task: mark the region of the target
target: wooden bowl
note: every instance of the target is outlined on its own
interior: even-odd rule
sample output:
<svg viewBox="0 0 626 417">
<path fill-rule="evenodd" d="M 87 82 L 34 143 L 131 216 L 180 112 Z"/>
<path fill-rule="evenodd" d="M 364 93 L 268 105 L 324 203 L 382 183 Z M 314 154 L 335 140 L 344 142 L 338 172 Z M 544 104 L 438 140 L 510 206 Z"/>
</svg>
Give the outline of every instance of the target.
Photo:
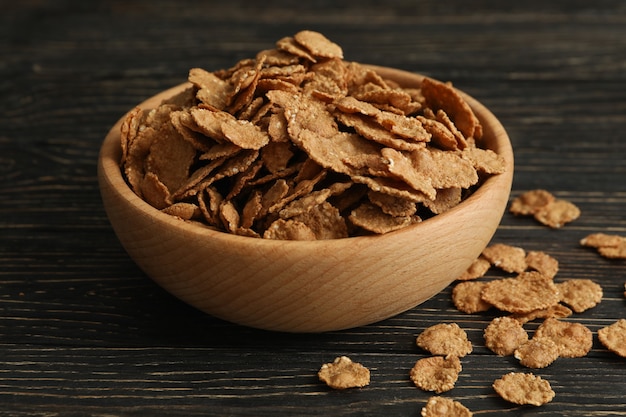
<svg viewBox="0 0 626 417">
<path fill-rule="evenodd" d="M 120 121 L 111 130 L 104 140 L 99 156 L 98 177 L 105 209 L 118 238 L 130 256 L 149 277 L 176 297 L 209 314 L 231 322 L 262 329 L 291 332 L 322 332 L 356 327 L 376 322 L 413 308 L 444 289 L 462 273 L 489 243 L 500 222 L 508 201 L 513 174 L 513 152 L 505 129 L 492 113 L 477 101 L 465 96 L 483 125 L 485 145 L 506 159 L 507 172 L 489 178 L 469 197 L 453 209 L 417 224 L 385 235 L 317 241 L 281 241 L 238 236 L 187 223 L 159 211 L 136 196 L 126 183 L 120 169 Z M 394 69 L 375 67 L 380 74 L 405 86 L 419 86 L 422 76 Z M 178 86 L 154 96 L 140 105 L 151 109 L 183 88 Z"/>
</svg>

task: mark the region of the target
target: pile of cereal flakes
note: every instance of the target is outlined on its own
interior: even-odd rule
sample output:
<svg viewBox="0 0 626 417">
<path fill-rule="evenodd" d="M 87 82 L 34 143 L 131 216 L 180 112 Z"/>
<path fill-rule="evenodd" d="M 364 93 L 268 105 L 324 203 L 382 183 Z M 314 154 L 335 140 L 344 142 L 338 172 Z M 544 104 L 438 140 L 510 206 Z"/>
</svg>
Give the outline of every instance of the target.
<svg viewBox="0 0 626 417">
<path fill-rule="evenodd" d="M 452 301 L 459 311 L 470 314 L 496 310 L 502 313 L 493 319 L 484 330 L 484 345 L 497 356 L 513 356 L 523 368 L 538 369 L 547 367 L 559 358 L 579 358 L 587 355 L 593 344 L 593 332 L 582 323 L 566 320 L 569 316 L 589 310 L 602 301 L 603 288 L 590 279 L 568 279 L 555 281 L 559 268 L 559 261 L 543 251 L 527 251 L 520 247 L 499 243 L 489 245 L 452 287 Z M 423 330 L 416 338 L 417 346 L 432 355 L 418 360 L 409 372 L 409 378 L 419 389 L 440 394 L 453 389 L 462 370 L 461 359 L 474 350 L 464 330 L 455 323 L 439 323 Z M 557 199 L 546 190 L 532 190 L 519 195 L 510 204 L 509 211 L 516 215 L 531 215 L 548 227 L 559 228 L 579 217 L 581 211 L 569 201 Z M 541 406 L 553 400 L 556 395 L 548 381 L 530 372 L 510 372 L 494 380 L 492 385 L 495 392 L 506 401 L 521 405 Z M 342 361 L 351 365 L 340 367 L 336 364 L 325 364 L 319 374 L 320 379 L 336 390 L 369 385 L 370 374 L 364 366 L 345 357 Z M 626 259 L 626 237 L 602 233 L 593 233 L 580 240 L 580 245 L 597 249 L 600 255 L 610 259 Z M 421 413 L 422 417 L 473 416 L 472 412 L 459 401 L 437 395 L 429 398 Z M 626 357 L 626 318 L 598 330 L 597 335 L 599 341 L 605 348 L 621 357 Z M 496 268 L 509 275 L 506 277 L 481 280 L 490 268 Z M 531 337 L 523 325 L 536 320 L 541 321 Z M 333 374 L 334 381 L 341 381 L 341 385 L 335 383 L 322 373 L 328 374 L 328 368 L 335 370 Z"/>
<path fill-rule="evenodd" d="M 464 98 L 451 85 L 426 77 L 419 88 L 404 88 L 393 81 L 383 78 L 368 66 L 344 60 L 342 48 L 318 32 L 305 30 L 276 41 L 275 48 L 259 52 L 255 58 L 245 59 L 228 69 L 211 72 L 196 67 L 189 71 L 189 88 L 151 109 L 135 108 L 126 116 L 121 129 L 122 157 L 121 166 L 127 182 L 135 193 L 155 208 L 182 219 L 198 221 L 218 230 L 243 236 L 296 240 L 332 239 L 365 234 L 381 234 L 408 226 L 454 207 L 487 177 L 504 172 L 504 160 L 492 150 L 480 148 L 482 125 Z"/>
</svg>

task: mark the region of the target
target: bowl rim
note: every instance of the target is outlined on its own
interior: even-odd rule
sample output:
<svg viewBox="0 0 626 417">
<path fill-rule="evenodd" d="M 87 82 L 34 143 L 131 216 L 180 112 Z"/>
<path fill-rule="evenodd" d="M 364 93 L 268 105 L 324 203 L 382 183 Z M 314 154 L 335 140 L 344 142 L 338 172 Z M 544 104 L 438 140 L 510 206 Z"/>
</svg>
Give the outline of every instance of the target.
<svg viewBox="0 0 626 417">
<path fill-rule="evenodd" d="M 293 240 L 276 240 L 237 235 L 214 229 L 200 222 L 183 220 L 162 212 L 145 201 L 135 194 L 125 180 L 120 169 L 121 151 L 121 139 L 120 128 L 125 115 L 120 118 L 111 128 L 102 142 L 98 157 L 97 173 L 101 191 L 106 187 L 111 192 L 116 193 L 118 198 L 125 201 L 136 209 L 158 221 L 203 237 L 220 240 L 225 244 L 233 243 L 239 245 L 250 243 L 272 247 L 281 247 L 285 245 L 315 247 L 319 245 L 335 245 L 339 246 L 356 241 L 379 241 L 396 236 L 415 233 L 430 229 L 435 230 L 458 212 L 469 209 L 495 189 L 504 188 L 510 193 L 514 167 L 514 158 L 512 145 L 508 134 L 500 122 L 490 110 L 477 100 L 461 90 L 456 89 L 468 103 L 482 124 L 484 131 L 493 131 L 492 145 L 488 147 L 504 158 L 506 169 L 503 173 L 489 176 L 468 196 L 454 207 L 443 213 L 437 214 L 418 223 L 384 234 L 375 234 L 332 239 L 307 241 Z M 373 65 L 366 65 L 386 78 L 390 78 L 404 86 L 415 85 L 427 76 L 421 74 L 393 68 Z M 162 91 L 136 105 L 142 108 L 153 108 L 163 100 L 189 87 L 191 83 L 185 82 Z"/>
</svg>

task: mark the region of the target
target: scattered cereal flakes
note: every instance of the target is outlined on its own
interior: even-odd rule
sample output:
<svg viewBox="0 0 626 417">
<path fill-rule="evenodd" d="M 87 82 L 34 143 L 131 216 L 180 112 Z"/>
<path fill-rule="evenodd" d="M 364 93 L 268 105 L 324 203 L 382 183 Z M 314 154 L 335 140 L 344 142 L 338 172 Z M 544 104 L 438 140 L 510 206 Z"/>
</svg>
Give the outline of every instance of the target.
<svg viewBox="0 0 626 417">
<path fill-rule="evenodd" d="M 517 348 L 529 340 L 528 334 L 519 321 L 511 317 L 495 317 L 484 330 L 484 334 L 485 346 L 498 355 L 503 356 L 513 355 Z"/>
<path fill-rule="evenodd" d="M 530 373 L 521 373 L 511 372 L 493 382 L 493 389 L 505 400 L 520 405 L 531 405 L 540 406 L 550 402 L 554 398 L 555 394 L 548 381 L 541 378 Z"/>
<path fill-rule="evenodd" d="M 557 274 L 559 267 L 558 260 L 544 252 L 540 251 L 529 251 L 526 256 L 525 260 L 528 268 L 537 271 L 541 273 L 546 277 L 553 278 Z"/>
<path fill-rule="evenodd" d="M 618 246 L 622 243 L 625 238 L 621 236 L 617 235 L 601 233 L 592 233 L 580 240 L 580 245 L 584 246 L 596 248 L 605 247 L 613 247 Z"/>
<path fill-rule="evenodd" d="M 541 309 L 534 310 L 526 313 L 516 313 L 509 316 L 522 324 L 532 321 L 536 319 L 559 318 L 565 318 L 570 316 L 574 313 L 571 309 L 561 304 L 556 304 L 549 307 Z"/>
<path fill-rule="evenodd" d="M 395 81 L 383 79 L 373 68 L 354 62 L 344 61 L 342 48 L 318 32 L 305 30 L 278 40 L 274 48 L 262 50 L 228 68 L 210 72 L 200 68 L 190 68 L 188 75 L 188 87 L 151 109 L 134 108 L 124 117 L 120 130 L 122 154 L 120 168 L 132 190 L 151 205 L 181 219 L 199 220 L 214 229 L 244 236 L 310 240 L 312 231 L 316 238 L 332 239 L 365 234 L 381 234 L 420 222 L 422 214 L 428 217 L 442 213 L 459 204 L 469 189 L 488 177 L 502 172 L 502 158 L 491 150 L 479 148 L 476 141 L 482 134 L 482 126 L 463 96 L 449 84 L 429 79 L 420 87 L 405 87 Z"/>
<path fill-rule="evenodd" d="M 579 208 L 571 202 L 561 199 L 557 199 L 536 211 L 534 214 L 534 218 L 543 224 L 552 228 L 561 228 L 566 224 L 575 220 L 579 217 L 581 213 Z"/>
<path fill-rule="evenodd" d="M 554 318 L 548 318 L 538 327 L 533 338 L 548 338 L 555 342 L 558 347 L 560 357 L 575 358 L 585 356 L 591 350 L 593 342 L 593 338 L 591 330 L 582 324 L 578 323 L 566 322 L 558 320 Z"/>
<path fill-rule="evenodd" d="M 570 279 L 556 284 L 557 287 L 561 294 L 561 301 L 570 307 L 574 312 L 579 313 L 594 307 L 600 302 L 603 296 L 603 291 L 600 285 L 588 279 Z"/>
<path fill-rule="evenodd" d="M 462 281 L 472 280 L 480 278 L 484 276 L 491 266 L 490 261 L 486 259 L 482 254 L 476 259 L 474 260 L 470 266 L 457 280 Z"/>
<path fill-rule="evenodd" d="M 533 338 L 522 344 L 514 351 L 514 357 L 519 360 L 521 365 L 530 368 L 544 368 L 550 365 L 559 357 L 559 347 L 551 338 L 545 337 L 537 337 L 536 334 Z"/>
<path fill-rule="evenodd" d="M 542 189 L 538 189 L 536 190 L 532 190 L 525 192 L 513 199 L 509 207 L 509 211 L 514 214 L 524 216 L 529 215 L 533 215 L 542 208 L 555 200 L 554 195 L 547 191 Z"/>
<path fill-rule="evenodd" d="M 472 345 L 467 336 L 464 330 L 459 327 L 456 323 L 441 323 L 432 326 L 426 329 L 416 338 L 416 345 L 434 355 L 438 355 L 463 357 L 472 352 Z"/>
<path fill-rule="evenodd" d="M 620 356 L 626 358 L 626 319 L 620 319 L 612 324 L 598 330 L 598 339 L 607 349 Z"/>
<path fill-rule="evenodd" d="M 482 294 L 482 298 L 487 302 L 493 305 L 500 310 L 515 313 L 528 313 L 535 310 L 546 308 L 556 304 L 560 301 L 560 294 L 557 287 L 552 280 L 535 271 L 521 273 L 516 278 L 509 278 L 499 279 L 488 282 L 483 289 Z"/>
<path fill-rule="evenodd" d="M 370 382 L 370 370 L 359 363 L 352 361 L 348 356 L 341 356 L 336 358 L 333 362 L 324 364 L 318 372 L 319 379 L 333 389 L 343 389 L 368 386 Z"/>
<path fill-rule="evenodd" d="M 512 272 L 521 273 L 527 269 L 526 254 L 525 250 L 522 248 L 500 243 L 496 243 L 488 246 L 483 250 L 482 255 L 485 258 L 494 266 L 508 272 Z"/>
<path fill-rule="evenodd" d="M 599 254 L 605 258 L 614 259 L 626 259 L 626 237 L 611 234 L 599 233 L 593 233 L 580 240 L 580 244 L 583 246 L 596 248 Z"/>
<path fill-rule="evenodd" d="M 417 387 L 425 391 L 432 391 L 439 393 L 445 392 L 453 389 L 460 373 L 462 369 L 461 363 L 458 357 L 454 356 L 434 356 L 425 358 L 418 360 L 410 371 L 410 379 Z"/>
<path fill-rule="evenodd" d="M 429 398 L 426 405 L 421 409 L 421 417 L 472 417 L 473 413 L 461 403 L 452 399 L 439 396 L 434 396 Z"/>
<path fill-rule="evenodd" d="M 455 285 L 452 291 L 452 299 L 455 306 L 458 310 L 468 314 L 487 311 L 493 306 L 483 300 L 481 296 L 482 290 L 485 284 L 484 282 L 476 281 L 464 281 Z"/>
</svg>

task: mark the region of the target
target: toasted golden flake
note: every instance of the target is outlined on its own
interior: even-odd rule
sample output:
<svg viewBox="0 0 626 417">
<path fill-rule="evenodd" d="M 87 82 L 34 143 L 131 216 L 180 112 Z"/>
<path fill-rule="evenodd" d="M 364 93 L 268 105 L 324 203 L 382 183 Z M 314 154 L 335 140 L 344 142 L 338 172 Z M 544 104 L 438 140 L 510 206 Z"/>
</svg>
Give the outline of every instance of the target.
<svg viewBox="0 0 626 417">
<path fill-rule="evenodd" d="M 427 77 L 422 81 L 421 90 L 428 106 L 436 110 L 441 109 L 445 111 L 450 117 L 458 129 L 466 138 L 471 137 L 479 140 L 482 136 L 482 126 L 467 102 L 463 98 L 453 87 L 450 83 L 444 83 Z"/>
<path fill-rule="evenodd" d="M 542 189 L 538 189 L 525 192 L 513 199 L 509 207 L 510 212 L 516 215 L 533 215 L 540 209 L 553 202 L 555 199 L 554 195 L 547 191 Z"/>
<path fill-rule="evenodd" d="M 266 229 L 263 235 L 263 238 L 281 240 L 316 240 L 315 234 L 305 223 L 292 219 L 277 219 Z"/>
<path fill-rule="evenodd" d="M 321 58 L 343 58 L 343 52 L 341 47 L 327 38 L 322 34 L 318 32 L 308 30 L 304 30 L 294 34 L 294 40 L 309 51 L 311 55 Z"/>
<path fill-rule="evenodd" d="M 375 233 L 382 234 L 403 228 L 414 223 L 419 222 L 419 218 L 412 216 L 392 216 L 383 212 L 381 208 L 371 203 L 363 203 L 351 212 L 348 218 L 353 225 L 360 227 L 365 230 Z"/>
<path fill-rule="evenodd" d="M 318 372 L 319 379 L 333 389 L 343 389 L 368 386 L 370 382 L 370 371 L 364 366 L 359 363 L 352 361 L 348 356 L 342 356 L 336 358 L 333 362 L 324 364 Z"/>
<path fill-rule="evenodd" d="M 559 267 L 558 260 L 546 253 L 541 251 L 529 251 L 526 255 L 525 262 L 526 260 L 527 268 L 529 269 L 537 271 L 543 274 L 544 276 L 552 278 L 557 274 Z"/>
<path fill-rule="evenodd" d="M 429 398 L 426 405 L 421 409 L 421 417 L 472 417 L 473 413 L 466 407 L 458 401 L 453 400 L 449 398 L 438 396 L 434 396 Z"/>
<path fill-rule="evenodd" d="M 457 323 L 441 323 L 429 327 L 419 334 L 416 340 L 416 345 L 434 355 L 438 355 L 463 357 L 472 352 L 473 348 L 464 330 L 459 327 Z"/>
<path fill-rule="evenodd" d="M 476 259 L 475 259 L 465 272 L 461 276 L 456 279 L 462 281 L 472 280 L 480 278 L 484 276 L 491 266 L 490 261 L 486 259 L 482 254 Z"/>
<path fill-rule="evenodd" d="M 549 307 L 533 310 L 529 312 L 525 313 L 516 313 L 509 316 L 522 324 L 532 321 L 536 319 L 559 318 L 565 318 L 570 316 L 574 313 L 571 309 L 561 304 L 556 304 Z"/>
<path fill-rule="evenodd" d="M 493 386 L 494 390 L 505 400 L 515 404 L 540 406 L 550 402 L 555 397 L 555 393 L 552 389 L 550 383 L 542 378 L 531 373 L 521 373 L 511 372 L 494 381 Z"/>
<path fill-rule="evenodd" d="M 485 258 L 494 266 L 508 272 L 512 272 L 519 273 L 523 272 L 527 269 L 526 252 L 523 248 L 501 243 L 496 243 L 490 245 L 483 250 L 482 255 Z"/>
<path fill-rule="evenodd" d="M 196 217 L 199 211 L 199 207 L 197 205 L 189 203 L 179 202 L 171 205 L 162 209 L 162 212 L 172 216 L 177 217 L 184 220 L 190 220 L 195 217 Z"/>
<path fill-rule="evenodd" d="M 393 196 L 385 193 L 372 191 L 367 192 L 369 201 L 381 208 L 384 213 L 395 217 L 402 216 L 411 216 L 415 214 L 417 209 L 416 203 L 406 199 Z"/>
<path fill-rule="evenodd" d="M 514 352 L 514 357 L 519 360 L 521 365 L 530 368 L 538 369 L 547 367 L 555 361 L 559 356 L 559 347 L 551 338 L 545 337 L 538 337 L 536 334 L 532 339 L 520 345 Z"/>
<path fill-rule="evenodd" d="M 498 355 L 503 356 L 513 355 L 516 349 L 529 340 L 528 333 L 524 329 L 521 323 L 513 318 L 504 316 L 506 317 L 495 317 L 484 330 L 484 334 L 485 346 Z"/>
<path fill-rule="evenodd" d="M 610 325 L 599 329 L 597 333 L 599 341 L 609 350 L 618 355 L 626 358 L 626 319 L 620 319 Z"/>
<path fill-rule="evenodd" d="M 602 299 L 603 295 L 603 291 L 601 286 L 593 281 L 588 279 L 569 279 L 556 284 L 557 287 L 561 295 L 561 302 L 569 306 L 575 313 L 580 313 L 596 306 Z"/>
<path fill-rule="evenodd" d="M 578 219 L 581 213 L 580 209 L 572 203 L 566 200 L 561 199 L 557 199 L 536 211 L 534 214 L 534 218 L 543 224 L 552 228 L 561 228 L 566 224 Z"/>
<path fill-rule="evenodd" d="M 558 289 L 552 280 L 535 271 L 524 272 L 514 278 L 509 278 L 499 279 L 487 282 L 483 289 L 482 296 L 483 300 L 493 305 L 500 310 L 515 313 L 527 313 L 536 310 L 546 308 L 557 304 L 560 300 L 560 294 Z"/>
<path fill-rule="evenodd" d="M 212 73 L 200 68 L 192 68 L 189 72 L 188 80 L 198 88 L 197 96 L 200 101 L 217 109 L 224 109 L 228 102 L 228 98 L 232 93 L 232 85 L 226 81 L 221 79 Z"/>
<path fill-rule="evenodd" d="M 485 283 L 481 281 L 464 281 L 455 285 L 452 291 L 452 300 L 456 308 L 460 311 L 470 314 L 487 311 L 493 306 L 483 300 L 481 296 Z"/>
<path fill-rule="evenodd" d="M 425 358 L 418 360 L 410 371 L 410 379 L 417 387 L 425 391 L 433 391 L 437 393 L 441 393 L 453 389 L 460 373 L 462 368 L 459 358 L 455 356 L 434 356 Z"/>
<path fill-rule="evenodd" d="M 614 259 L 626 259 L 626 237 L 620 236 L 620 235 L 600 233 L 593 233 L 580 240 L 580 244 L 583 246 L 596 248 L 599 254 L 605 258 Z"/>
<path fill-rule="evenodd" d="M 548 318 L 538 327 L 533 338 L 547 338 L 552 340 L 558 347 L 560 357 L 574 358 L 586 356 L 591 349 L 593 344 L 593 336 L 591 330 L 581 323 L 569 322 L 561 321 L 555 318 Z"/>
</svg>

